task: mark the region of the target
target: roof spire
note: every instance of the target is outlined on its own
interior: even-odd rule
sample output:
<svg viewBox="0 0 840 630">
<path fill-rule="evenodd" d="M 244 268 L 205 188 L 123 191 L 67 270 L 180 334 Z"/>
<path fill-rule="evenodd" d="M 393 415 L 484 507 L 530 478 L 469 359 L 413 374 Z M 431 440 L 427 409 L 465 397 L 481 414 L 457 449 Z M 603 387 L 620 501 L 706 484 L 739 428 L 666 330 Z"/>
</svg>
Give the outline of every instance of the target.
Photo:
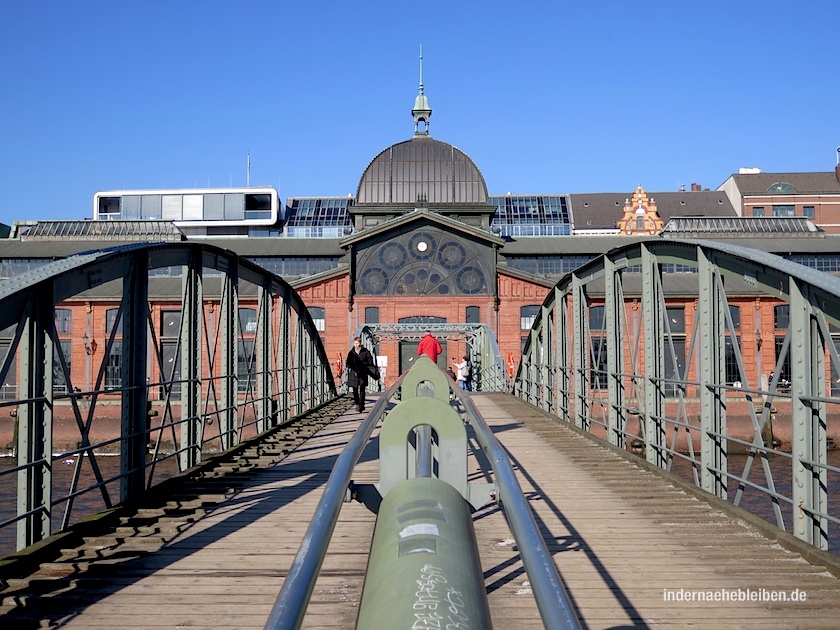
<svg viewBox="0 0 840 630">
<path fill-rule="evenodd" d="M 419 92 L 415 100 L 414 107 L 411 112 L 415 123 L 415 136 L 429 136 L 429 121 L 432 111 L 429 105 L 428 100 L 424 93 L 422 59 L 423 61 L 422 48 L 422 43 L 420 49 L 419 65 L 420 71 Z M 419 126 L 422 121 L 423 127 Z"/>
<path fill-rule="evenodd" d="M 424 94 L 423 77 L 423 67 L 422 65 L 423 61 L 422 48 L 422 44 L 420 44 L 419 68 L 419 94 L 422 95 Z"/>
</svg>

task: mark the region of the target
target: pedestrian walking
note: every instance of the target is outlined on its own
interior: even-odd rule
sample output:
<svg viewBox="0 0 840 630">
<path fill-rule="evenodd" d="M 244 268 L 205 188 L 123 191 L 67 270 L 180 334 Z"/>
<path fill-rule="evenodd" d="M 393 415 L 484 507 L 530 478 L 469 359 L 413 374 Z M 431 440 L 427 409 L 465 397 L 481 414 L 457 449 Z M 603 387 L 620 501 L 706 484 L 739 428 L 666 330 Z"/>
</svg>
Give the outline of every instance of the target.
<svg viewBox="0 0 840 630">
<path fill-rule="evenodd" d="M 418 344 L 416 351 L 418 355 L 424 355 L 429 357 L 435 364 L 439 355 L 442 351 L 441 343 L 431 334 L 430 330 L 426 330 L 424 336 Z"/>
<path fill-rule="evenodd" d="M 372 355 L 368 349 L 362 346 L 361 337 L 355 337 L 353 341 L 353 347 L 347 354 L 346 365 L 348 386 L 352 389 L 356 410 L 360 412 L 365 412 L 365 392 L 369 377 L 379 380 L 380 376 Z"/>
</svg>

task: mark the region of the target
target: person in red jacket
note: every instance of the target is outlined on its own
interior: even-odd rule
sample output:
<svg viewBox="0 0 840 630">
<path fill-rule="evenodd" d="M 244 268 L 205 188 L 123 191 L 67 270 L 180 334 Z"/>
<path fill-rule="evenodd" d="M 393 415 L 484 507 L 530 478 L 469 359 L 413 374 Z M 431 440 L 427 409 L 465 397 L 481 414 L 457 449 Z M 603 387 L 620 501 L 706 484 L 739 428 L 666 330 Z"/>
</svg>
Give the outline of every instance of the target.
<svg viewBox="0 0 840 630">
<path fill-rule="evenodd" d="M 416 351 L 418 355 L 425 355 L 436 363 L 438 355 L 442 352 L 442 348 L 438 340 L 433 336 L 429 330 L 426 330 L 424 335 L 417 347 Z"/>
</svg>

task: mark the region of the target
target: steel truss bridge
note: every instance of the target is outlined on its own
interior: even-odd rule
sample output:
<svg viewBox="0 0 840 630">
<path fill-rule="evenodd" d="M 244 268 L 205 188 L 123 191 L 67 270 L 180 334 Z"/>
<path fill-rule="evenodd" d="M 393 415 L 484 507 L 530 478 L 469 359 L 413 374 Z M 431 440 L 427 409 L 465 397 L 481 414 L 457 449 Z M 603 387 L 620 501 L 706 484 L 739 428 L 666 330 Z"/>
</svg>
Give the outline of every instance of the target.
<svg viewBox="0 0 840 630">
<path fill-rule="evenodd" d="M 532 327 L 512 384 L 491 331 L 482 325 L 370 325 L 357 332 L 372 349 L 379 339 L 410 339 L 427 328 L 468 338 L 483 392 L 508 392 L 577 431 L 586 431 L 622 453 L 638 453 L 649 467 L 668 470 L 686 462 L 695 485 L 712 497 L 739 505 L 746 492 L 759 491 L 772 507 L 774 525 L 820 552 L 828 550 L 838 521 L 836 499 L 840 468 L 830 463 L 840 398 L 831 384 L 840 378 L 840 360 L 834 338 L 840 329 L 840 279 L 755 250 L 705 241 L 662 240 L 638 243 L 614 250 L 567 275 L 549 292 Z M 87 516 L 74 509 L 81 497 L 98 500 L 104 511 L 154 493 L 164 468 L 184 475 L 221 452 L 230 452 L 341 399 L 340 388 L 305 305 L 285 281 L 225 250 L 186 242 L 119 247 L 74 256 L 0 283 L 0 330 L 11 331 L 0 361 L 0 383 L 16 372 L 17 389 L 0 400 L 0 411 L 14 422 L 15 465 L 1 471 L 0 481 L 15 491 L 14 511 L 1 515 L 0 532 L 14 530 L 14 548 L 23 551 L 43 544 Z M 786 308 L 789 320 L 777 341 L 769 378 L 746 359 L 748 343 L 761 344 L 751 322 L 737 320 L 730 303 L 745 296 L 774 300 Z M 74 340 L 70 355 L 60 341 L 55 309 L 68 302 L 113 301 L 108 338 L 98 354 L 86 338 Z M 683 328 L 674 319 L 672 296 L 695 297 L 694 315 Z M 59 410 L 69 418 L 76 447 L 56 450 Z M 156 334 L 162 312 L 151 305 L 165 296 L 174 331 L 165 341 Z M 77 383 L 69 364 L 71 356 L 93 366 L 94 381 Z M 106 453 L 119 456 L 119 474 L 105 475 L 101 462 Z M 790 452 L 779 451 L 772 436 L 781 429 L 790 430 Z M 746 418 L 748 436 L 733 431 L 735 409 Z M 736 471 L 730 464 L 734 448 L 747 453 L 746 464 Z M 258 306 L 244 319 L 238 304 L 244 296 Z M 72 462 L 72 475 L 57 476 L 58 462 Z M 173 266 L 183 269 L 178 279 L 155 273 Z M 787 490 L 779 480 L 779 459 L 791 484 Z M 101 429 L 106 418 L 115 418 L 115 432 Z M 386 413 L 386 398 L 371 413 Z M 467 420 L 479 413 L 466 402 Z M 83 485 L 84 471 L 94 480 Z"/>
</svg>

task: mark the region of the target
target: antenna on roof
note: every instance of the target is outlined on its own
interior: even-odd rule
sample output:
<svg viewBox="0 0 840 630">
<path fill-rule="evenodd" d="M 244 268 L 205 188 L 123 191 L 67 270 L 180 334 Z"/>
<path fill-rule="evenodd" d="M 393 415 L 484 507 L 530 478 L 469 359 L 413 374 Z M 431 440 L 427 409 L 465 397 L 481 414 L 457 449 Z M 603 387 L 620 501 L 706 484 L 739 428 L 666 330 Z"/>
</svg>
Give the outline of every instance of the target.
<svg viewBox="0 0 840 630">
<path fill-rule="evenodd" d="M 250 152 L 248 152 L 247 155 L 247 166 L 246 183 L 246 187 L 250 187 Z"/>
</svg>

